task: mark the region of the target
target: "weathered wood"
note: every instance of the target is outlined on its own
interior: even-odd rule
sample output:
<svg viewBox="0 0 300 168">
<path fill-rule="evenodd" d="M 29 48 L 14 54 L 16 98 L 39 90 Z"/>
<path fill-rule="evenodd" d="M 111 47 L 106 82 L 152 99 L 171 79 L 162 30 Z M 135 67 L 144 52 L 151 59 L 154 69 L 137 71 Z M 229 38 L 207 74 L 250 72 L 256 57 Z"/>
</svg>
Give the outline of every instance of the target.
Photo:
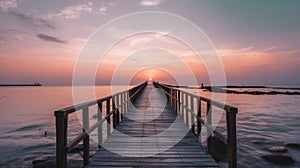
<svg viewBox="0 0 300 168">
<path fill-rule="evenodd" d="M 188 131 L 182 119 L 178 122 L 174 123 L 176 117 L 180 117 L 174 110 L 169 103 L 164 107 L 161 103 L 160 96 L 154 97 L 154 100 L 149 101 L 148 96 L 153 87 L 152 85 L 149 85 L 138 98 L 134 104 L 138 111 L 130 111 L 124 115 L 124 119 L 122 121 L 116 128 L 117 132 L 115 130 L 91 159 L 90 163 L 87 167 L 169 167 L 218 167 L 218 165 L 197 140 L 191 131 Z M 133 120 L 135 116 L 138 119 L 149 118 L 155 115 L 158 110 L 162 111 L 158 116 L 150 120 L 140 121 Z M 162 133 L 171 126 L 172 123 L 175 128 L 166 135 L 160 133 Z M 169 144 L 173 142 L 177 138 L 182 138 L 179 142 L 167 148 Z M 155 141 L 148 142 L 147 137 L 156 136 Z M 186 130 L 187 134 L 183 137 L 181 137 L 182 130 Z M 111 151 L 111 149 L 122 152 L 118 154 Z M 128 138 L 124 138 L 123 133 L 129 136 Z M 141 142 L 143 144 L 142 149 L 140 146 Z M 110 147 L 108 151 L 105 147 Z M 149 108 L 153 110 L 146 110 Z M 160 149 L 158 152 L 155 150 Z M 158 92 L 157 94 L 162 94 Z"/>
<path fill-rule="evenodd" d="M 88 135 L 83 138 L 83 155 L 84 165 L 87 165 L 89 162 L 89 150 L 90 152 L 89 143 L 89 135 Z M 83 132 L 86 132 L 89 128 L 89 112 L 88 107 L 84 107 L 86 108 L 83 108 L 82 112 L 83 124 Z"/>
<path fill-rule="evenodd" d="M 198 134 L 199 140 L 201 139 L 200 134 L 201 136 L 201 125 L 205 126 L 207 131 L 208 136 L 207 141 L 209 153 L 211 148 L 212 143 L 211 141 L 212 137 L 211 134 L 218 138 L 226 144 L 228 149 L 228 168 L 236 167 L 237 163 L 236 144 L 236 114 L 238 113 L 238 109 L 229 105 L 204 97 L 191 94 L 187 92 L 177 89 L 165 84 L 161 84 L 154 82 L 153 84 L 158 87 L 161 88 L 166 95 L 170 95 L 169 90 L 171 88 L 180 92 L 182 100 L 178 99 L 178 104 L 185 109 L 177 110 L 179 113 L 182 112 L 182 118 L 188 118 L 184 116 L 184 110 L 191 113 L 191 117 L 195 117 L 197 121 L 198 129 Z M 211 124 L 211 116 L 213 111 L 211 110 L 212 106 L 217 107 L 226 111 L 227 136 L 227 137 L 220 132 L 214 129 Z M 191 108 L 190 109 L 187 102 L 189 97 L 185 96 L 185 100 L 183 100 L 184 94 L 188 95 L 199 100 L 196 101 L 199 102 L 199 109 L 196 115 L 194 115 L 195 111 Z M 201 117 L 201 101 L 207 102 L 207 111 L 206 115 L 207 121 L 205 122 Z M 193 120 L 191 124 L 195 124 Z M 194 129 L 194 127 L 191 128 Z"/>
<path fill-rule="evenodd" d="M 192 110 L 191 117 L 191 129 L 194 135 L 195 134 L 196 136 L 195 131 L 195 124 L 194 109 L 194 97 L 192 96 L 190 96 L 191 106 L 191 112 Z"/>
<path fill-rule="evenodd" d="M 103 126 L 102 122 L 100 125 L 99 123 L 97 130 L 98 128 L 98 144 L 99 148 L 101 146 L 103 142 L 102 137 L 103 139 L 102 128 L 102 124 Z M 102 121 L 102 113 L 103 107 L 103 103 L 102 101 L 98 103 L 97 119 L 98 122 Z"/>
<path fill-rule="evenodd" d="M 201 121 L 197 119 L 197 134 L 199 142 L 201 141 Z M 197 118 L 200 118 L 201 120 L 201 99 L 197 99 L 197 109 L 198 107 L 197 114 Z"/>
<path fill-rule="evenodd" d="M 236 161 L 237 156 L 237 152 L 236 135 L 236 113 L 234 113 L 226 112 L 226 116 L 228 121 L 231 121 L 227 123 L 227 128 L 228 146 L 228 167 L 231 168 L 236 168 L 237 166 L 237 159 Z"/>
<path fill-rule="evenodd" d="M 207 109 L 206 114 L 206 124 L 211 127 L 212 127 L 212 108 L 211 103 L 207 102 L 206 111 Z M 207 135 L 207 149 L 209 153 L 211 153 L 212 147 L 212 133 L 213 133 L 210 129 L 206 129 Z"/>
<path fill-rule="evenodd" d="M 107 138 L 110 134 L 111 130 L 110 123 L 110 117 L 111 119 L 110 115 L 107 119 L 107 124 L 106 122 L 107 126 Z M 106 113 L 107 116 L 109 114 L 111 109 L 110 106 L 110 99 L 107 99 L 106 104 L 106 111 L 107 115 Z"/>
<path fill-rule="evenodd" d="M 187 107 L 186 110 L 186 124 L 189 128 L 189 112 L 188 108 L 189 104 L 189 101 L 188 96 L 189 98 L 188 94 L 185 94 L 185 106 Z"/>
<path fill-rule="evenodd" d="M 83 151 L 84 165 L 88 164 L 89 158 L 89 135 L 94 129 L 98 128 L 98 136 L 101 138 L 97 138 L 101 141 L 102 137 L 102 128 L 101 130 L 102 125 L 105 120 L 109 121 L 111 116 L 116 109 L 113 109 L 113 111 L 107 110 L 107 115 L 101 120 L 102 115 L 98 107 L 98 121 L 89 128 L 89 107 L 101 104 L 102 109 L 102 102 L 108 102 L 108 108 L 110 108 L 110 101 L 113 96 L 107 96 L 99 99 L 95 101 L 91 101 L 72 106 L 67 107 L 60 110 L 55 111 L 56 123 L 56 167 L 67 167 L 67 152 L 70 152 L 79 142 L 83 141 Z M 83 126 L 83 132 L 76 137 L 76 138 L 72 140 L 67 145 L 68 115 L 80 110 L 82 110 Z M 144 83 L 125 91 L 116 94 L 118 95 L 123 94 L 128 94 L 130 92 L 137 97 L 141 92 L 147 84 L 145 81 Z M 121 102 L 122 105 L 128 104 L 128 99 L 131 99 L 132 97 L 127 96 L 124 102 Z M 108 135 L 110 132 L 108 129 Z M 116 113 L 119 115 L 119 112 Z"/>
<path fill-rule="evenodd" d="M 57 111 L 55 112 L 56 120 L 56 167 L 64 168 L 67 167 L 67 153 L 66 149 L 67 141 L 66 135 L 67 137 L 67 131 L 68 117 L 64 115 L 65 114 L 59 111 Z"/>
</svg>

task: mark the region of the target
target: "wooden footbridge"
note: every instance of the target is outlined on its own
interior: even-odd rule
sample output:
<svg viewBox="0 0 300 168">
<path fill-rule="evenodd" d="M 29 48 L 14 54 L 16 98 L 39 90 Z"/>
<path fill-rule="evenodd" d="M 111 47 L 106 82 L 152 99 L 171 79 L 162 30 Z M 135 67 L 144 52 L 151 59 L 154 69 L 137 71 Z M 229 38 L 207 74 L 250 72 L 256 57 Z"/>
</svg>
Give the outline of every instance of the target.
<svg viewBox="0 0 300 168">
<path fill-rule="evenodd" d="M 94 167 L 218 167 L 218 165 L 211 155 L 214 143 L 213 144 L 212 136 L 216 137 L 225 144 L 227 145 L 227 153 L 228 167 L 232 168 L 236 168 L 236 118 L 237 108 L 206 98 L 188 93 L 177 88 L 173 88 L 168 85 L 161 84 L 154 82 L 148 85 L 147 82 L 125 91 L 93 101 L 69 107 L 55 111 L 56 121 L 56 163 L 57 167 L 67 167 L 67 154 L 73 149 L 83 140 L 83 166 L 91 168 Z M 83 131 L 75 139 L 69 140 L 67 136 L 68 120 L 68 116 L 77 111 L 82 111 Z M 212 124 L 212 105 L 226 111 L 226 136 L 213 129 Z M 92 139 L 97 141 L 99 148 L 97 152 L 90 158 L 90 142 Z M 90 125 L 90 115 L 92 106 L 97 106 L 97 122 Z M 204 126 L 207 136 L 207 148 L 204 148 L 200 142 L 201 132 Z M 90 136 L 93 131 L 97 133 L 96 139 Z M 203 108 L 203 104 L 207 105 Z"/>
</svg>

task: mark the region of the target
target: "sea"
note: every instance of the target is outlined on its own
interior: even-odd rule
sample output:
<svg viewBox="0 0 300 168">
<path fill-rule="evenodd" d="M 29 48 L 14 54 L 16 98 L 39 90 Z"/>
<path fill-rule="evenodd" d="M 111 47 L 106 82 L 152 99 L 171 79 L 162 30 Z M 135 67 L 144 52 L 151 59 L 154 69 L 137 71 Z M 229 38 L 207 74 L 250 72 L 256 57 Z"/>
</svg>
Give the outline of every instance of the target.
<svg viewBox="0 0 300 168">
<path fill-rule="evenodd" d="M 55 156 L 55 122 L 54 111 L 69 106 L 73 104 L 72 90 L 72 86 L 49 86 L 31 87 L 27 86 L 25 87 L 0 87 L 0 167 L 32 167 L 32 161 L 48 156 Z M 257 95 L 235 94 L 226 94 L 226 104 L 237 107 L 239 111 L 237 117 L 237 145 L 238 167 L 245 168 L 300 168 L 300 149 L 287 147 L 287 151 L 282 153 L 268 151 L 267 148 L 275 146 L 282 146 L 287 143 L 300 143 L 300 95 Z M 293 165 L 280 165 L 268 162 L 261 157 L 268 154 L 274 155 L 278 154 L 290 156 L 296 161 Z M 96 97 L 102 97 L 111 94 L 111 86 L 95 86 Z M 196 89 L 184 89 L 191 93 L 209 97 L 209 93 L 205 91 Z M 79 125 L 75 126 L 69 132 L 69 138 L 73 138 L 77 135 L 74 130 L 81 130 Z M 74 154 L 70 159 L 82 159 L 80 154 Z M 70 122 L 79 123 L 76 115 L 70 119 Z M 128 86 L 114 86 L 120 91 L 128 88 Z M 270 89 L 260 89 L 260 91 L 270 91 Z M 236 89 L 240 92 L 244 89 Z M 78 87 L 89 87 L 87 86 L 75 86 Z M 68 127 L 73 127 L 71 123 Z M 221 95 L 226 93 L 217 93 Z"/>
</svg>

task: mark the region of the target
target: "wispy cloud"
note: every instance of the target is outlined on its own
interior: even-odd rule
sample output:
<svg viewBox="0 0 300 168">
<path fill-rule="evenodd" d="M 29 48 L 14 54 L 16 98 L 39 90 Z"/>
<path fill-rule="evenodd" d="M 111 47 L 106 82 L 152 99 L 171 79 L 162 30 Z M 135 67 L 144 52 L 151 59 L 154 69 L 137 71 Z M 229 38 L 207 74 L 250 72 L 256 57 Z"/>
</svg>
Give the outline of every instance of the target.
<svg viewBox="0 0 300 168">
<path fill-rule="evenodd" d="M 14 43 L 14 41 L 24 40 L 28 40 L 32 39 L 32 35 L 30 35 L 21 31 L 13 29 L 9 29 L 11 28 L 7 29 L 0 29 L 0 41 L 2 41 L 2 44 L 11 42 Z"/>
<path fill-rule="evenodd" d="M 140 0 L 140 5 L 145 6 L 156 6 L 162 3 L 162 0 L 142 0 L 141 2 Z"/>
<path fill-rule="evenodd" d="M 84 13 L 91 13 L 93 10 L 93 3 L 91 2 L 89 2 L 85 4 L 82 4 L 74 6 L 70 6 L 66 7 L 58 13 L 49 15 L 50 18 L 57 17 L 61 17 L 67 19 L 73 19 L 78 18 Z"/>
<path fill-rule="evenodd" d="M 101 4 L 99 10 L 100 13 L 106 16 L 107 15 L 107 11 L 112 7 L 115 5 L 111 2 L 101 1 Z"/>
<path fill-rule="evenodd" d="M 271 56 L 286 55 L 291 55 L 289 56 L 295 55 L 299 55 L 300 51 L 300 50 L 296 49 L 287 48 L 278 46 L 271 46 L 264 48 L 257 49 L 257 48 L 250 46 L 249 47 L 229 49 L 219 49 L 218 52 L 219 53 L 221 57 L 225 57 L 238 58 L 246 57 L 263 56 L 268 56 L 273 57 Z"/>
<path fill-rule="evenodd" d="M 14 11 L 10 11 L 10 14 L 16 18 L 21 22 L 27 27 L 32 27 L 33 29 L 40 28 L 45 28 L 52 29 L 52 30 L 56 29 L 55 27 L 46 20 L 38 18 L 36 18 L 27 14 L 26 14 L 19 12 Z"/>
<path fill-rule="evenodd" d="M 38 34 L 36 35 L 39 39 L 50 42 L 62 43 L 66 43 L 66 41 L 65 40 L 61 40 L 60 38 L 44 34 Z"/>
<path fill-rule="evenodd" d="M 8 9 L 10 10 L 5 11 L 6 14 L 9 18 L 10 19 L 19 24 L 20 22 L 21 26 L 16 26 L 12 28 L 6 28 L 0 29 L 0 38 L 1 44 L 8 44 L 9 42 L 18 41 L 23 41 L 34 40 L 37 38 L 31 35 L 36 34 L 41 31 L 49 31 L 57 30 L 55 26 L 50 21 L 35 17 L 25 13 L 19 12 L 13 9 Z M 59 40 L 55 42 L 64 42 Z"/>
<path fill-rule="evenodd" d="M 0 0 L 0 9 L 4 10 L 5 11 L 13 8 L 17 8 L 18 5 L 17 4 L 16 0 Z"/>
<path fill-rule="evenodd" d="M 156 33 L 146 33 L 137 37 L 130 38 L 130 47 L 134 47 L 146 45 L 151 42 L 154 41 L 158 42 L 159 41 L 166 43 L 172 43 L 172 41 L 167 37 L 169 33 L 167 32 L 158 32 Z"/>
<path fill-rule="evenodd" d="M 11 37 L 9 36 L 15 33 L 15 30 L 11 29 L 0 29 L 0 40 L 4 42 L 5 39 L 6 41 L 7 37 Z"/>
<path fill-rule="evenodd" d="M 98 14 L 107 15 L 107 11 L 112 7 L 115 5 L 111 2 L 107 1 L 101 1 L 100 6 L 98 5 L 93 4 L 92 2 L 88 1 L 87 3 L 70 6 L 68 6 L 61 10 L 60 12 L 53 14 L 48 15 L 49 18 L 56 18 L 71 19 L 75 19 L 79 18 L 84 14 Z"/>
</svg>

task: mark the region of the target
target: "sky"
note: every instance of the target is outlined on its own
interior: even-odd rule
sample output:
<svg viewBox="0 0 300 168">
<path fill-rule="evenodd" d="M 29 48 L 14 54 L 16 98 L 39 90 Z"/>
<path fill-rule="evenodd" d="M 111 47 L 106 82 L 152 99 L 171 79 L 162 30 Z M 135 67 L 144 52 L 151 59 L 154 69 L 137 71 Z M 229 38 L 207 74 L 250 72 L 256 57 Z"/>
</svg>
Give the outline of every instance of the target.
<svg viewBox="0 0 300 168">
<path fill-rule="evenodd" d="M 300 51 L 299 47 L 300 41 L 300 1 L 294 0 L 283 1 L 279 0 L 250 0 L 246 1 L 230 0 L 217 1 L 213 0 L 112 0 L 54 0 L 50 1 L 44 0 L 0 0 L 0 84 L 30 83 L 39 82 L 45 85 L 71 85 L 74 78 L 74 74 L 78 61 L 78 57 L 85 46 L 90 44 L 90 40 L 93 35 L 97 35 L 97 30 L 116 19 L 135 12 L 158 11 L 173 14 L 184 18 L 201 29 L 211 43 L 222 63 L 227 84 L 252 84 L 260 85 L 271 84 L 300 84 Z M 187 44 L 173 36 L 171 29 L 161 32 L 139 33 L 123 38 L 125 33 L 134 31 L 139 24 L 150 18 L 140 18 L 140 20 L 128 22 L 126 26 L 111 27 L 104 37 L 99 38 L 99 50 L 111 40 L 115 41 L 104 55 L 99 56 L 98 48 L 89 52 L 103 58 L 100 62 L 93 62 L 84 66 L 98 65 L 94 73 L 87 70 L 79 74 L 83 81 L 86 77 L 91 76 L 95 84 L 121 84 L 128 80 L 132 83 L 137 83 L 150 78 L 168 83 L 173 83 L 178 79 L 184 84 L 191 84 L 194 77 L 198 83 L 211 83 L 211 77 L 209 72 L 213 71 Z M 182 35 L 189 35 L 190 40 L 195 40 L 196 36 L 190 33 L 184 26 L 178 25 Z M 220 68 L 219 64 L 212 62 L 216 69 Z M 163 24 L 169 24 L 170 20 L 165 20 Z M 200 47 L 195 50 L 205 50 Z M 92 62 L 86 58 L 86 62 Z M 203 45 L 201 40 L 199 46 Z"/>
</svg>

